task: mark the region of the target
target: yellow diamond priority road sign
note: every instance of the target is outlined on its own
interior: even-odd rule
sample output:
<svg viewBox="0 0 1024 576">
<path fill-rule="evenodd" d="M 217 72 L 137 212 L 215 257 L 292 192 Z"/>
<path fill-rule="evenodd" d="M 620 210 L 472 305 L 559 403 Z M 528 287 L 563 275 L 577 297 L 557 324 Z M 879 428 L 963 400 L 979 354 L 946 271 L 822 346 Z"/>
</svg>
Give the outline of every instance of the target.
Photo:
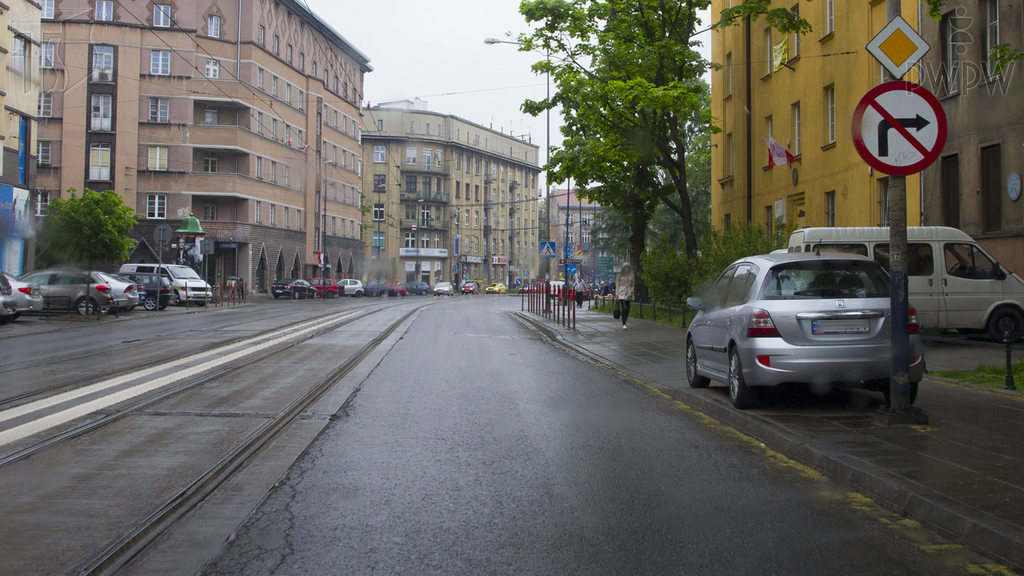
<svg viewBox="0 0 1024 576">
<path fill-rule="evenodd" d="M 930 49 L 928 43 L 914 30 L 912 26 L 901 17 L 897 17 L 890 21 L 865 47 L 897 80 L 902 78 Z"/>
</svg>

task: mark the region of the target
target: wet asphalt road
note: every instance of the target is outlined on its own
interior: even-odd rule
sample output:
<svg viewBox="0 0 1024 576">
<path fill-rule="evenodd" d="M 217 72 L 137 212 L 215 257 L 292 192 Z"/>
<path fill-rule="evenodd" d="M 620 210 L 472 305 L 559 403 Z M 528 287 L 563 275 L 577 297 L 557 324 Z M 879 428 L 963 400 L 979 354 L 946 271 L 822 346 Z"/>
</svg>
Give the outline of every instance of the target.
<svg viewBox="0 0 1024 576">
<path fill-rule="evenodd" d="M 403 337 L 363 383 L 360 391 L 225 545 L 223 553 L 206 565 L 205 574 L 929 574 L 963 574 L 962 570 L 899 535 L 899 519 L 852 496 L 840 486 L 778 459 L 761 447 L 645 389 L 546 344 L 506 313 L 519 300 L 480 297 L 442 302 L 423 310 Z"/>
</svg>

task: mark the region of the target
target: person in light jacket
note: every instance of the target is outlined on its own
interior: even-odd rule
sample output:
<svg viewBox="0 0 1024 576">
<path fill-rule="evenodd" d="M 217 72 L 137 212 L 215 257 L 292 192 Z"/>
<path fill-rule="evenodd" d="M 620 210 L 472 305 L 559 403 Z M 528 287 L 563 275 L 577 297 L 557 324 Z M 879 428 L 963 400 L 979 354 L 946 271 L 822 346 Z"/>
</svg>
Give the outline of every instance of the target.
<svg viewBox="0 0 1024 576">
<path fill-rule="evenodd" d="M 630 303 L 633 297 L 634 287 L 634 276 L 630 263 L 624 263 L 621 268 L 615 282 L 615 297 L 618 303 L 621 315 L 622 325 L 622 329 L 625 330 L 630 308 Z"/>
</svg>

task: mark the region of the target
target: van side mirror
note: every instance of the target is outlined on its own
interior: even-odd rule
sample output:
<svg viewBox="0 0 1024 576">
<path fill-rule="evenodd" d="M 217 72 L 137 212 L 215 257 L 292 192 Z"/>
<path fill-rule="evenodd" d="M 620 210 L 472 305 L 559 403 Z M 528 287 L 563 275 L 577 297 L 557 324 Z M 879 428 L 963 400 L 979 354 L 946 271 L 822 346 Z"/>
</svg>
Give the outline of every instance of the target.
<svg viewBox="0 0 1024 576">
<path fill-rule="evenodd" d="M 703 300 L 698 297 L 689 297 L 686 301 L 686 305 L 687 307 L 699 310 L 703 310 Z"/>
<path fill-rule="evenodd" d="M 1004 269 L 1000 266 L 997 271 L 996 278 L 998 280 L 1004 280 L 1008 277 Z"/>
</svg>

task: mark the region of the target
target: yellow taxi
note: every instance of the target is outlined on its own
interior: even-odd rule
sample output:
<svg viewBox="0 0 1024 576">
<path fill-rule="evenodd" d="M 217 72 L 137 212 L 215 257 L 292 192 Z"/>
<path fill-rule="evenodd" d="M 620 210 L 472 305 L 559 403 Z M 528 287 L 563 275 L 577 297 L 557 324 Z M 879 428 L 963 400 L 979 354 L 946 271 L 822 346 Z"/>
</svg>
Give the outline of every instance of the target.
<svg viewBox="0 0 1024 576">
<path fill-rule="evenodd" d="M 507 290 L 505 285 L 501 283 L 492 283 L 485 288 L 485 293 L 490 294 L 505 294 Z"/>
</svg>

